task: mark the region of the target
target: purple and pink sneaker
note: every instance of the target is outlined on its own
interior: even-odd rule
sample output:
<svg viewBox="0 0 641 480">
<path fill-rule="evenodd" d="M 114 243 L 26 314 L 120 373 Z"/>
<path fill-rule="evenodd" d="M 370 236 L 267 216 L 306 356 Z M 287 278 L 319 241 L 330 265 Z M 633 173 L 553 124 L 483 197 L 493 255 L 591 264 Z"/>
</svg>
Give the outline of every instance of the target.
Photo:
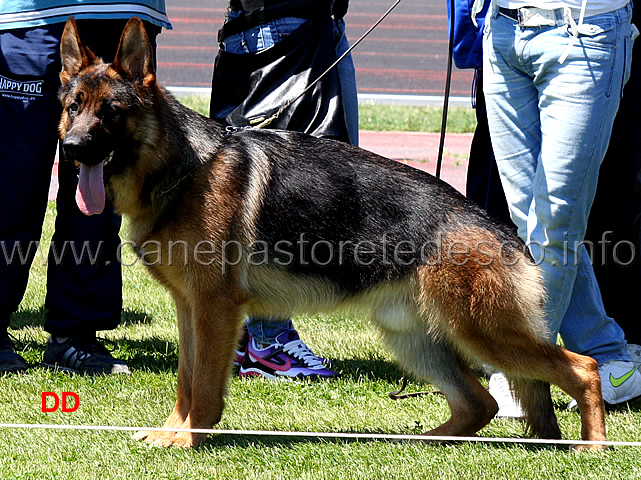
<svg viewBox="0 0 641 480">
<path fill-rule="evenodd" d="M 337 373 L 327 368 L 325 360 L 315 355 L 311 350 L 300 338 L 296 330 L 292 329 L 277 335 L 274 343 L 264 347 L 259 347 L 253 337 L 249 333 L 247 346 L 240 364 L 239 376 L 261 376 L 271 379 L 282 377 L 297 378 L 329 378 L 338 377 Z M 240 359 L 238 349 L 236 359 Z"/>
<path fill-rule="evenodd" d="M 247 326 L 247 322 L 244 322 L 242 330 L 242 334 L 238 344 L 235 350 L 234 367 L 240 367 L 242 363 L 246 353 L 249 340 L 249 332 Z"/>
</svg>

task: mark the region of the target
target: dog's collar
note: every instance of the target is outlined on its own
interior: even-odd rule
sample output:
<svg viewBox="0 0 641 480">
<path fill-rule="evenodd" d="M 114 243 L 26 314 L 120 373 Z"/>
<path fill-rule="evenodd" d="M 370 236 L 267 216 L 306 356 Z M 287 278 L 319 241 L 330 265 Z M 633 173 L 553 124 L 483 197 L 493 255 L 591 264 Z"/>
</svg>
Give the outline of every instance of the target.
<svg viewBox="0 0 641 480">
<path fill-rule="evenodd" d="M 252 126 L 235 126 L 228 125 L 225 129 L 225 136 L 228 136 L 241 131 L 248 129 L 255 128 Z"/>
</svg>

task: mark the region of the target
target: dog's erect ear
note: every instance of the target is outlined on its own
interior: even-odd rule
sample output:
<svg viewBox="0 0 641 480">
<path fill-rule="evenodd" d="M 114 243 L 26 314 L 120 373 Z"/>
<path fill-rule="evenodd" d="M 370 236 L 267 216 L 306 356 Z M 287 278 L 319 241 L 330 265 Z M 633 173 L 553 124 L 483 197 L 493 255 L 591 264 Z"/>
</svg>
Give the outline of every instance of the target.
<svg viewBox="0 0 641 480">
<path fill-rule="evenodd" d="M 94 63 L 96 59 L 95 55 L 86 47 L 82 43 L 80 39 L 76 23 L 74 17 L 69 17 L 66 23 L 62 37 L 60 49 L 63 68 L 60 75 L 61 83 L 65 83 L 84 68 Z"/>
<path fill-rule="evenodd" d="M 127 23 L 121 36 L 119 47 L 113 64 L 113 68 L 133 81 L 140 81 L 146 86 L 150 86 L 155 80 L 152 49 L 142 21 L 136 17 L 132 17 Z"/>
</svg>

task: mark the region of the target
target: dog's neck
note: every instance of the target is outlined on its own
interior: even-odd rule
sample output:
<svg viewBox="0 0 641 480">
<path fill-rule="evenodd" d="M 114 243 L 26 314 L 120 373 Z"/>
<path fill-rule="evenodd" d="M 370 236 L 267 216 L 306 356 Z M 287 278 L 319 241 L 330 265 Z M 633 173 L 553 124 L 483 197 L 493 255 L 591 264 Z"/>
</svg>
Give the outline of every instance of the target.
<svg viewBox="0 0 641 480">
<path fill-rule="evenodd" d="M 115 151 L 115 154 L 136 155 L 136 162 L 122 162 L 131 166 L 113 176 L 109 181 L 108 188 L 115 207 L 119 213 L 129 216 L 133 224 L 144 217 L 146 223 L 137 226 L 140 236 L 145 231 L 152 231 L 159 220 L 159 212 L 163 212 L 180 201 L 184 188 L 198 173 L 199 168 L 213 159 L 205 154 L 211 155 L 211 150 L 195 148 L 203 138 L 222 142 L 224 135 L 224 126 L 199 115 L 181 104 L 167 93 L 159 90 L 156 95 L 153 109 L 155 122 L 148 126 L 143 134 L 124 152 Z"/>
</svg>

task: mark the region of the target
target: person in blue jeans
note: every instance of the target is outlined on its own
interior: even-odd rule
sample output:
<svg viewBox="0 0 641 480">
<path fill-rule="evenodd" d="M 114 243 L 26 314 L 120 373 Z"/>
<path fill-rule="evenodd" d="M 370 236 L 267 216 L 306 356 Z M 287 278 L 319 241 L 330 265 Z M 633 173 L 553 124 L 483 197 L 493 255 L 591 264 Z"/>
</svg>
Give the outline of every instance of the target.
<svg viewBox="0 0 641 480">
<path fill-rule="evenodd" d="M 139 0 L 123 3 L 106 0 L 34 0 L 27 2 L 16 0 L 1 0 L 0 5 L 0 117 L 2 121 L 0 132 L 0 198 L 0 372 L 15 372 L 24 370 L 29 366 L 17 351 L 8 331 L 12 314 L 17 310 L 26 290 L 30 267 L 36 254 L 47 206 L 49 186 L 58 140 L 57 129 L 61 113 L 61 106 L 57 96 L 60 85 L 60 41 L 67 17 L 74 15 L 84 42 L 94 53 L 108 61 L 114 59 L 122 30 L 128 18 L 137 14 L 143 21 L 153 45 L 161 27 L 171 27 L 165 12 L 164 0 Z M 50 335 L 42 360 L 46 366 L 84 373 L 128 373 L 128 365 L 114 357 L 96 338 L 96 331 L 115 329 L 120 323 L 122 303 L 122 280 L 118 255 L 120 218 L 108 204 L 102 214 L 89 217 L 80 212 L 74 200 L 77 182 L 77 169 L 70 163 L 62 161 L 59 166 L 59 185 L 56 222 L 47 267 L 46 319 L 44 328 Z"/>
<path fill-rule="evenodd" d="M 630 72 L 632 44 L 639 31 L 631 24 L 632 6 L 628 0 L 601 2 L 594 0 L 567 0 L 555 3 L 552 9 L 548 2 L 537 0 L 493 0 L 486 24 L 483 47 L 484 90 L 492 144 L 511 216 L 520 236 L 528 245 L 535 261 L 540 265 L 547 294 L 546 312 L 552 341 L 559 333 L 568 349 L 595 358 L 599 364 L 604 400 L 611 405 L 641 396 L 641 375 L 635 367 L 627 350 L 623 330 L 606 314 L 587 250 L 583 243 L 589 214 L 595 195 L 600 165 L 605 155 L 622 92 Z"/>
<path fill-rule="evenodd" d="M 326 361 L 318 356 L 301 340 L 290 319 L 251 318 L 246 321 L 244 333 L 236 353 L 236 364 L 240 367 L 239 376 L 259 375 L 269 378 L 285 377 L 306 378 L 332 378 L 338 374 L 329 368 Z M 225 37 L 221 43 L 221 50 L 227 53 L 249 56 L 256 52 L 265 52 L 315 20 L 294 9 L 301 8 L 314 8 L 324 3 L 304 1 L 232 0 L 227 14 L 226 25 L 241 18 L 249 24 L 251 14 L 263 8 L 281 8 L 275 17 L 251 26 Z M 358 108 L 355 71 L 350 54 L 337 65 L 341 107 L 344 113 L 343 122 L 347 132 L 346 141 L 358 146 Z M 349 48 L 343 17 L 347 10 L 347 0 L 337 0 L 326 4 L 331 7 L 333 36 L 331 58 L 337 58 Z M 243 99 L 239 98 L 237 102 L 229 101 L 221 107 L 216 97 L 229 95 L 225 92 L 221 92 L 216 83 L 217 75 L 216 69 L 220 66 L 217 58 L 212 87 L 212 103 L 211 116 L 234 124 L 232 112 Z M 325 137 L 312 124 L 296 124 L 297 129 Z M 311 16 L 329 15 L 329 11 L 313 12 Z M 302 41 L 313 42 L 311 38 L 306 38 Z M 321 97 L 321 103 L 327 97 Z"/>
</svg>

